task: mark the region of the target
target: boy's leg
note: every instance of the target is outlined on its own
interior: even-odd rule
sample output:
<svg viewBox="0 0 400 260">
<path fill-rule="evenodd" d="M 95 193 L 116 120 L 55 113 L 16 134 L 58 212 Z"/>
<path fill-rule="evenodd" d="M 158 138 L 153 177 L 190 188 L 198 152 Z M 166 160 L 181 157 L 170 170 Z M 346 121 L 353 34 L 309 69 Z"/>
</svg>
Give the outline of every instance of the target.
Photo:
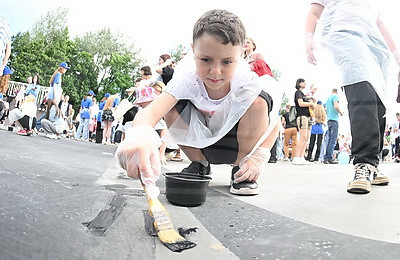
<svg viewBox="0 0 400 260">
<path fill-rule="evenodd" d="M 236 165 L 252 150 L 257 142 L 260 138 L 266 131 L 268 127 L 269 123 L 269 110 L 267 102 L 264 98 L 259 96 L 248 109 L 240 120 L 238 125 L 237 134 L 237 138 L 239 146 L 238 150 L 238 154 L 235 162 L 233 163 Z M 276 139 L 275 135 L 271 140 L 271 146 L 273 145 Z"/>
<path fill-rule="evenodd" d="M 206 161 L 206 159 L 202 152 L 199 148 L 196 148 L 180 145 L 179 146 L 183 151 L 190 161 Z M 177 118 L 179 115 L 179 108 L 177 109 L 173 108 L 172 110 L 167 113 L 165 117 L 164 117 L 168 127 L 169 128 Z M 181 111 L 182 111 L 184 107 L 183 107 Z"/>
</svg>

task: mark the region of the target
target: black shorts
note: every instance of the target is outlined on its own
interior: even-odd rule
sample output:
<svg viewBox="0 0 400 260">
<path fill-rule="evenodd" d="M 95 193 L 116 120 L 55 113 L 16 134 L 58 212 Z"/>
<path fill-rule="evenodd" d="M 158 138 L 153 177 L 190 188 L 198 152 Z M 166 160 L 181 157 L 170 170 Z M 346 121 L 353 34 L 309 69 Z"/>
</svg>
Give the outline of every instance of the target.
<svg viewBox="0 0 400 260">
<path fill-rule="evenodd" d="M 237 134 L 238 126 L 239 122 L 237 122 L 233 128 L 223 137 L 215 143 L 210 146 L 201 149 L 202 153 L 206 158 L 209 163 L 214 164 L 231 164 L 235 162 L 237 158 L 238 150 L 239 146 L 237 138 Z M 266 92 L 262 91 L 259 96 L 263 98 L 267 102 L 268 108 L 268 115 L 271 111 L 273 106 L 273 101 L 271 96 Z M 186 100 L 179 100 L 177 104 L 173 107 L 178 111 L 179 115 L 190 101 Z"/>
</svg>

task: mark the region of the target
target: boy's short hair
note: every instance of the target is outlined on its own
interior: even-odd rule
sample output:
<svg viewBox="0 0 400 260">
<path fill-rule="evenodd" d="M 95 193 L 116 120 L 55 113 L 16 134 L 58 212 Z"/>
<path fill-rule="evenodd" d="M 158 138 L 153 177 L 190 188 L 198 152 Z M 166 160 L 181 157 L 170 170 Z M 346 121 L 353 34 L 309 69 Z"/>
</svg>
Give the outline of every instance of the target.
<svg viewBox="0 0 400 260">
<path fill-rule="evenodd" d="M 223 44 L 226 45 L 230 43 L 234 46 L 243 45 L 246 37 L 246 31 L 240 19 L 234 14 L 228 11 L 220 9 L 215 9 L 207 12 L 201 16 L 195 24 L 193 30 L 193 43 L 205 33 L 216 36 L 221 39 Z"/>
</svg>

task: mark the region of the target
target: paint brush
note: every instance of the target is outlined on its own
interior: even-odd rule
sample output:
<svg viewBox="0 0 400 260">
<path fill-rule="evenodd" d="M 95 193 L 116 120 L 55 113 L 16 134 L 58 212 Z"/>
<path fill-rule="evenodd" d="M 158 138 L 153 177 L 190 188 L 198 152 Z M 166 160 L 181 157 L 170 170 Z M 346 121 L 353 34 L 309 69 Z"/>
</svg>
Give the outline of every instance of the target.
<svg viewBox="0 0 400 260">
<path fill-rule="evenodd" d="M 149 193 L 145 185 L 142 182 L 142 185 L 147 197 L 149 206 L 149 213 L 153 220 L 153 224 L 159 238 L 162 243 L 173 252 L 180 252 L 186 249 L 194 248 L 196 244 L 192 242 L 187 240 L 178 233 L 174 228 L 172 224 L 171 219 L 168 213 L 157 197 Z"/>
</svg>

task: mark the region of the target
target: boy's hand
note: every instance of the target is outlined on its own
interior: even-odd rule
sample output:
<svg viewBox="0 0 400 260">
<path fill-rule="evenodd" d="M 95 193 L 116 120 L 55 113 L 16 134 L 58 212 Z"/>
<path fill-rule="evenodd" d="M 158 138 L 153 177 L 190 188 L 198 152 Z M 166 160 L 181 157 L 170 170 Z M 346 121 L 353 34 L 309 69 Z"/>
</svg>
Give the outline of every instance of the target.
<svg viewBox="0 0 400 260">
<path fill-rule="evenodd" d="M 265 165 L 270 157 L 270 148 L 258 147 L 252 155 L 244 157 L 239 164 L 240 170 L 234 174 L 235 180 L 233 182 L 238 183 L 242 182 L 246 180 L 253 182 L 257 181 L 259 176 L 264 169 Z"/>
<path fill-rule="evenodd" d="M 161 173 L 161 166 L 158 148 L 161 144 L 161 141 L 158 135 L 151 126 L 138 126 L 130 128 L 126 132 L 126 138 L 118 147 L 116 154 L 116 158 L 122 168 L 126 170 L 128 175 L 129 176 L 136 179 L 140 179 L 146 186 L 154 186 Z"/>
</svg>

